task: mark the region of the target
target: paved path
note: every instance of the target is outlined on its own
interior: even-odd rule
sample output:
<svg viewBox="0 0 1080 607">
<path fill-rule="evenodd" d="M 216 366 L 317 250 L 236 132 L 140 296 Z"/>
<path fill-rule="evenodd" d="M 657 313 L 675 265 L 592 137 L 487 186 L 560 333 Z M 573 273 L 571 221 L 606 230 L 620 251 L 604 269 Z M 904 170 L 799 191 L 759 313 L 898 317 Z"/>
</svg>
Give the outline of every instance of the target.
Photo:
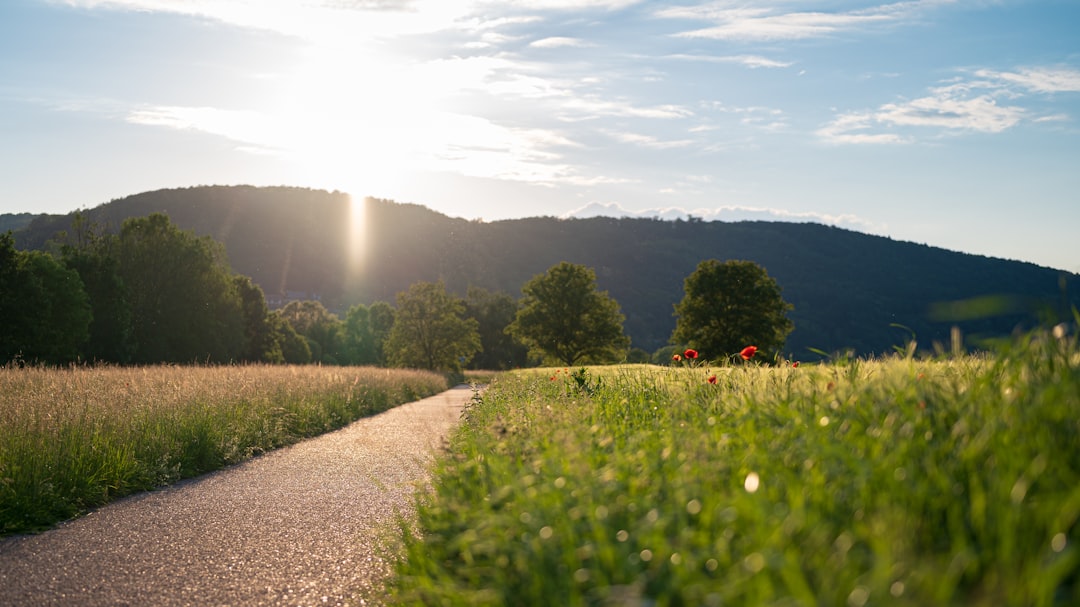
<svg viewBox="0 0 1080 607">
<path fill-rule="evenodd" d="M 131 496 L 43 534 L 0 539 L 0 605 L 157 606 L 343 605 L 379 603 L 378 581 L 389 569 L 379 550 L 393 530 L 397 513 L 410 513 L 416 484 L 424 480 L 432 454 L 458 420 L 462 408 L 471 396 L 469 387 L 462 387 L 355 422 L 347 428 L 285 448 L 231 468 L 153 492 Z"/>
</svg>

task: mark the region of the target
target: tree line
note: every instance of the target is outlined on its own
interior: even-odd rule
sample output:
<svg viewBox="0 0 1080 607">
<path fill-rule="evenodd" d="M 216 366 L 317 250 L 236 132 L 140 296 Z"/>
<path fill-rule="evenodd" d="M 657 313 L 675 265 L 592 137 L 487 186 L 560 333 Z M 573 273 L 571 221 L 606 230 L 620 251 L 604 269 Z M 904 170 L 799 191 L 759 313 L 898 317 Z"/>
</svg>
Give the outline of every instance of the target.
<svg viewBox="0 0 1080 607">
<path fill-rule="evenodd" d="M 45 251 L 18 251 L 10 233 L 0 236 L 0 364 L 15 361 L 50 364 L 82 362 L 122 364 L 195 363 L 267 363 L 400 366 L 459 373 L 464 368 L 499 370 L 541 364 L 564 365 L 659 361 L 685 345 L 717 358 L 751 344 L 765 351 L 779 352 L 792 328 L 778 284 L 759 266 L 749 261 L 705 261 L 685 280 L 685 296 L 673 309 L 678 321 L 669 346 L 654 353 L 631 349 L 619 304 L 607 293 L 598 289 L 593 269 L 562 261 L 523 285 L 520 298 L 471 286 L 463 298 L 448 292 L 443 282 L 418 282 L 396 295 L 394 306 L 386 302 L 352 305 L 341 318 L 316 300 L 294 301 L 277 310 L 269 310 L 262 289 L 246 276 L 231 271 L 222 245 L 210 238 L 177 228 L 164 213 L 125 220 L 117 234 L 107 234 L 79 215 L 69 231 L 60 232 Z"/>
</svg>

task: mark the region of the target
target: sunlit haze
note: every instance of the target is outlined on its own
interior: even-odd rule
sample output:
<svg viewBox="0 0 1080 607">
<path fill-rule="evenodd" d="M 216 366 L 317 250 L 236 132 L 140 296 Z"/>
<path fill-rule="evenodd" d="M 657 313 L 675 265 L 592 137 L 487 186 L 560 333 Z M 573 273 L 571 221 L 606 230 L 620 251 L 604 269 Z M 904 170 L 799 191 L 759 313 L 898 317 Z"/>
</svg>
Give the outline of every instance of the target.
<svg viewBox="0 0 1080 607">
<path fill-rule="evenodd" d="M 417 203 L 452 216 L 490 220 L 531 216 L 643 216 L 812 221 L 953 249 L 1080 272 L 1080 36 L 1080 4 L 1074 0 L 736 1 L 637 2 L 630 0 L 4 0 L 0 5 L 0 212 L 64 213 L 144 191 L 205 184 L 296 185 Z"/>
</svg>

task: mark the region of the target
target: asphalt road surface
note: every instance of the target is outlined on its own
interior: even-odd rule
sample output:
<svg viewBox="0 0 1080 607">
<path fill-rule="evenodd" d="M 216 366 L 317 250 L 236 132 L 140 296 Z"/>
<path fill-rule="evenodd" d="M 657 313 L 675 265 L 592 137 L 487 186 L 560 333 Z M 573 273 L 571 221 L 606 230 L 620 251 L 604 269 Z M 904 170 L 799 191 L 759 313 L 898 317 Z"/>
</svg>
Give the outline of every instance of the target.
<svg viewBox="0 0 1080 607">
<path fill-rule="evenodd" d="M 379 604 L 381 583 L 389 571 L 386 546 L 392 545 L 398 515 L 411 515 L 416 487 L 426 479 L 428 465 L 473 393 L 465 386 L 358 421 L 341 430 L 273 452 L 240 465 L 159 490 L 126 498 L 42 534 L 0 539 L 0 606 L 147 606 L 360 605 Z"/>
</svg>

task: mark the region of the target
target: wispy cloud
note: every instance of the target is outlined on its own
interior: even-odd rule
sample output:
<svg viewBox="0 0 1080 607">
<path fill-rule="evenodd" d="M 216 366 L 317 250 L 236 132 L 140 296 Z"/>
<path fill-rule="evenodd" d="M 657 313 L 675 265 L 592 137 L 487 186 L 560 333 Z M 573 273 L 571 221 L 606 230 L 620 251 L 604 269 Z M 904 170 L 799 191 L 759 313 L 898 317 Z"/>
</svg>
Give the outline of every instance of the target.
<svg viewBox="0 0 1080 607">
<path fill-rule="evenodd" d="M 780 61 L 756 55 L 728 55 L 728 56 L 680 54 L 673 54 L 663 57 L 667 59 L 726 64 L 736 64 L 753 69 L 758 68 L 784 68 L 789 67 L 794 64 L 791 62 Z"/>
<path fill-rule="evenodd" d="M 559 150 L 578 146 L 561 133 L 544 129 L 508 128 L 483 118 L 446 112 L 420 117 L 353 116 L 350 121 L 335 117 L 329 122 L 319 122 L 314 116 L 294 117 L 200 107 L 142 107 L 129 113 L 128 122 L 141 125 L 198 132 L 225 138 L 236 143 L 238 150 L 254 153 L 301 157 L 315 164 L 353 163 L 357 166 L 409 166 L 416 169 L 452 172 L 468 176 L 546 184 L 577 183 L 582 178 L 574 168 L 563 162 Z"/>
<path fill-rule="evenodd" d="M 1033 92 L 1042 93 L 1069 92 L 1080 92 L 1080 70 L 1066 67 L 1053 68 L 1045 67 L 1028 68 L 1008 72 L 983 69 L 975 72 L 976 76 L 1007 85 L 1016 85 Z"/>
<path fill-rule="evenodd" d="M 874 111 L 846 112 L 818 130 L 817 135 L 826 142 L 844 144 L 884 144 L 909 143 L 915 140 L 914 132 L 900 130 L 911 127 L 951 132 L 1001 133 L 1025 121 L 1037 122 L 1060 121 L 1066 118 L 1060 113 L 1047 116 L 1038 115 L 1021 104 L 1027 95 L 1067 92 L 1080 92 L 1080 72 L 1071 68 L 1023 68 L 1012 72 L 983 69 L 974 71 L 975 79 L 962 79 L 930 90 L 929 95 L 915 99 L 884 104 Z"/>
<path fill-rule="evenodd" d="M 529 46 L 536 48 L 550 48 L 573 47 L 585 47 L 591 45 L 585 41 L 577 38 L 565 37 L 548 37 L 531 42 Z"/>
<path fill-rule="evenodd" d="M 603 116 L 627 117 L 657 119 L 674 119 L 690 117 L 694 113 L 689 109 L 681 105 L 667 104 L 648 106 L 639 106 L 625 100 L 612 100 L 595 97 L 576 97 L 567 99 L 560 105 L 560 118 L 569 121 L 585 120 Z"/>
<path fill-rule="evenodd" d="M 662 150 L 669 149 L 680 148 L 694 145 L 695 141 L 688 139 L 671 140 L 669 139 L 661 139 L 654 136 L 636 133 L 621 131 L 605 131 L 606 135 L 619 142 L 647 148 Z"/>
<path fill-rule="evenodd" d="M 780 7 L 748 6 L 744 4 L 721 0 L 704 4 L 668 8 L 656 12 L 657 16 L 664 18 L 695 20 L 711 22 L 713 26 L 676 33 L 680 37 L 731 40 L 793 40 L 826 36 L 871 25 L 897 22 L 911 17 L 930 7 L 951 2 L 947 0 L 918 0 L 890 3 L 865 9 L 831 12 L 813 12 L 785 11 Z"/>
</svg>

